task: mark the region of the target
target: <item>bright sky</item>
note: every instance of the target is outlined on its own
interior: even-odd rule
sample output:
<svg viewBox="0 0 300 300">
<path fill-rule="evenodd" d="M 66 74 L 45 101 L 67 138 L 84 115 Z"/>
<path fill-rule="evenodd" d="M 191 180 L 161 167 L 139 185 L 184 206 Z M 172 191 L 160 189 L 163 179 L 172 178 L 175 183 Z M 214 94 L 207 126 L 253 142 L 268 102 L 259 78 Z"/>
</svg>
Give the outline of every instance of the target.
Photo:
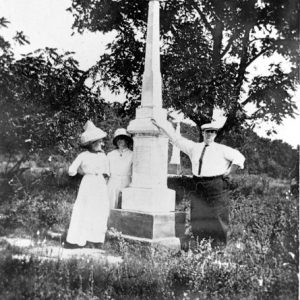
<svg viewBox="0 0 300 300">
<path fill-rule="evenodd" d="M 99 57 L 105 50 L 106 44 L 112 39 L 112 35 L 103 35 L 99 33 L 91 33 L 87 31 L 82 35 L 76 33 L 71 37 L 72 31 L 73 16 L 65 10 L 71 5 L 71 0 L 0 0 L 0 17 L 4 17 L 10 21 L 10 23 L 7 29 L 2 29 L 0 34 L 10 40 L 16 31 L 23 31 L 30 41 L 30 45 L 22 46 L 18 46 L 12 42 L 16 54 L 27 53 L 35 50 L 39 48 L 50 47 L 58 48 L 58 50 L 72 51 L 76 52 L 74 56 L 79 62 L 82 69 L 86 69 L 92 66 L 97 61 Z M 287 118 L 282 126 L 276 128 L 279 134 L 269 137 L 273 139 L 281 139 L 295 147 L 300 144 L 300 116 L 295 119 Z M 298 113 L 300 113 L 300 87 L 294 97 L 298 107 Z M 264 132 L 265 124 L 261 124 L 261 130 L 257 130 L 258 134 L 265 136 Z M 104 92 L 104 98 L 109 94 Z"/>
</svg>

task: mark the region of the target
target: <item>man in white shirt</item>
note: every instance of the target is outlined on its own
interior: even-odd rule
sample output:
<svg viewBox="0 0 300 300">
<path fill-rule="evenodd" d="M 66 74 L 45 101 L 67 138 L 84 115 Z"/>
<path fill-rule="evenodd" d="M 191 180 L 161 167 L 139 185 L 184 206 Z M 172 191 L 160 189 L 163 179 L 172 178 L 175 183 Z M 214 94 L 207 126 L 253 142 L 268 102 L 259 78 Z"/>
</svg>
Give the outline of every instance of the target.
<svg viewBox="0 0 300 300">
<path fill-rule="evenodd" d="M 244 166 L 245 157 L 239 151 L 227 146 L 220 144 L 214 142 L 219 128 L 216 123 L 203 124 L 201 127 L 203 138 L 203 142 L 197 143 L 177 135 L 171 123 L 166 121 L 152 120 L 153 124 L 164 131 L 174 145 L 187 154 L 191 160 L 193 177 L 191 185 L 191 222 L 192 232 L 195 238 L 200 239 L 207 238 L 212 238 L 214 244 L 227 243 L 229 217 L 228 204 L 228 176 Z"/>
</svg>

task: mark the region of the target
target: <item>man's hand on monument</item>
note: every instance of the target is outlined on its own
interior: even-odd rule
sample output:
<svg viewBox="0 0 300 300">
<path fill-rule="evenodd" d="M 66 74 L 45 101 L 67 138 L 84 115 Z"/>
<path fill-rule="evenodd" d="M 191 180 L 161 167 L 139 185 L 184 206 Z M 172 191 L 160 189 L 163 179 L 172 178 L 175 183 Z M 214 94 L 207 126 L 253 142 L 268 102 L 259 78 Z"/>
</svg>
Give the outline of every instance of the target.
<svg viewBox="0 0 300 300">
<path fill-rule="evenodd" d="M 173 137 L 173 136 L 175 133 L 175 131 L 172 125 L 169 121 L 165 120 L 160 120 L 152 118 L 151 120 L 154 125 L 165 132 L 169 137 Z"/>
<path fill-rule="evenodd" d="M 160 125 L 159 125 L 155 119 L 151 118 L 152 123 L 159 129 L 161 129 Z"/>
</svg>

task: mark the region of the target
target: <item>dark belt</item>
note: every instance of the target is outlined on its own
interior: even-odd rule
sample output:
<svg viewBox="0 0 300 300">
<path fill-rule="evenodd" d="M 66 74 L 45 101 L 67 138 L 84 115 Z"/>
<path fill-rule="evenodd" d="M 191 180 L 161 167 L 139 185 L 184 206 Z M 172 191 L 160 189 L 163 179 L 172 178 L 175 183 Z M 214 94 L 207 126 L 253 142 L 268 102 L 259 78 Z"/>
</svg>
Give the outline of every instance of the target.
<svg viewBox="0 0 300 300">
<path fill-rule="evenodd" d="M 214 176 L 204 177 L 205 176 L 201 177 L 200 177 L 193 175 L 193 179 L 199 181 L 208 181 L 218 179 L 223 177 L 223 175 Z"/>
</svg>

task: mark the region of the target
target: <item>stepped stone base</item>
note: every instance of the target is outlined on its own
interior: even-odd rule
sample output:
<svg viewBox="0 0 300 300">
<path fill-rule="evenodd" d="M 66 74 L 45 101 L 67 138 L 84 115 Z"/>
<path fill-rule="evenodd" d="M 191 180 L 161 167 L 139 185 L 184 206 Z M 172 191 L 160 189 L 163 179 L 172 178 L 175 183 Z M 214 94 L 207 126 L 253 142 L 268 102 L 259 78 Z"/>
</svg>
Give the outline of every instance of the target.
<svg viewBox="0 0 300 300">
<path fill-rule="evenodd" d="M 123 237 L 132 241 L 137 241 L 151 245 L 163 245 L 172 248 L 176 248 L 180 249 L 180 237 L 184 236 L 185 226 L 185 213 L 181 212 L 157 213 L 136 212 L 122 209 L 111 209 L 108 225 L 109 228 L 113 228 L 122 233 Z"/>
<path fill-rule="evenodd" d="M 167 214 L 171 211 L 175 211 L 175 191 L 167 188 L 140 188 L 130 187 L 122 190 L 122 209 L 130 211 L 138 211 L 145 212 L 150 214 L 158 211 Z"/>
</svg>

